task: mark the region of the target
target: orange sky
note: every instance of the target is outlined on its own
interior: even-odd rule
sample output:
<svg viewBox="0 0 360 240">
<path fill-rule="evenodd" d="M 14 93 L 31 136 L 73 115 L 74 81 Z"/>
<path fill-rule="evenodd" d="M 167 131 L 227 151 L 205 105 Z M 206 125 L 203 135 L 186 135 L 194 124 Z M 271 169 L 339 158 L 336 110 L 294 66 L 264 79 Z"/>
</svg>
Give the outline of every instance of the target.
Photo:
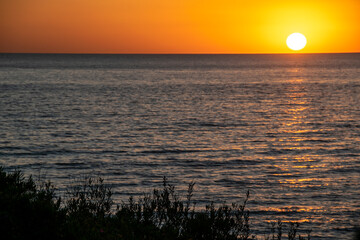
<svg viewBox="0 0 360 240">
<path fill-rule="evenodd" d="M 360 0 L 291 0 L 185 0 L 0 0 L 0 52 L 75 53 L 281 53 L 292 52 L 286 45 L 286 37 L 293 32 L 302 32 L 307 38 L 308 44 L 301 52 L 360 52 Z"/>
</svg>

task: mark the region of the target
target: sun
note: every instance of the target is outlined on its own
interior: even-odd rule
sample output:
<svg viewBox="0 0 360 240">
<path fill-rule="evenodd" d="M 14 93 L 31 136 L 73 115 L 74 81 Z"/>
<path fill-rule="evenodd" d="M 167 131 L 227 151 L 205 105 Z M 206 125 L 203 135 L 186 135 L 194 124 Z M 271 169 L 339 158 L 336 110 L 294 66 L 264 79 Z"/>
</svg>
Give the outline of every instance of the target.
<svg viewBox="0 0 360 240">
<path fill-rule="evenodd" d="M 289 48 L 296 51 L 300 50 L 304 48 L 307 42 L 306 38 L 303 34 L 299 33 L 293 33 L 287 37 L 286 43 Z"/>
</svg>

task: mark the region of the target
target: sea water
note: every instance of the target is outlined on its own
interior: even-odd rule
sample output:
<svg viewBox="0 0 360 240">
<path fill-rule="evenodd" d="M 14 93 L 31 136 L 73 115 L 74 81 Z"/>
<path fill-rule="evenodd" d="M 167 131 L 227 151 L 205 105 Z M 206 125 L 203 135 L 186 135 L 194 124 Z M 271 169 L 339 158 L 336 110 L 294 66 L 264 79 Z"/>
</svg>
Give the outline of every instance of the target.
<svg viewBox="0 0 360 240">
<path fill-rule="evenodd" d="M 101 176 L 112 186 L 115 202 L 125 201 L 130 195 L 139 196 L 161 186 L 163 175 L 183 194 L 191 180 L 196 182 L 194 197 L 199 208 L 212 201 L 218 204 L 243 201 L 248 189 L 250 194 L 249 204 L 251 226 L 259 226 L 255 233 L 262 234 L 262 227 L 268 227 L 268 222 L 277 220 L 301 222 L 301 229 L 312 229 L 312 239 L 352 239 L 353 226 L 359 224 L 360 186 L 360 54 L 230 55 L 90 55 L 0 54 L 0 164 L 8 171 L 19 169 L 27 174 L 44 175 L 56 185 L 60 194 L 79 176 Z"/>
</svg>

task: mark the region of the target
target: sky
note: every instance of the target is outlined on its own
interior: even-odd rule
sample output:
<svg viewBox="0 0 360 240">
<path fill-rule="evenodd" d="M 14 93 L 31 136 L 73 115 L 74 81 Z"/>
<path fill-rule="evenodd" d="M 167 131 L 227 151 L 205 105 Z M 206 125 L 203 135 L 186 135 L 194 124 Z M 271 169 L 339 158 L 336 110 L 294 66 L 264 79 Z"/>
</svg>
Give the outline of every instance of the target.
<svg viewBox="0 0 360 240">
<path fill-rule="evenodd" d="M 0 0 L 0 53 L 19 53 L 235 53 L 285 53 L 294 52 L 286 46 L 286 37 L 294 32 L 300 32 L 307 37 L 307 46 L 298 52 L 311 53 L 360 52 L 360 0 L 354 0 L 270 0 L 142 0 Z"/>
</svg>

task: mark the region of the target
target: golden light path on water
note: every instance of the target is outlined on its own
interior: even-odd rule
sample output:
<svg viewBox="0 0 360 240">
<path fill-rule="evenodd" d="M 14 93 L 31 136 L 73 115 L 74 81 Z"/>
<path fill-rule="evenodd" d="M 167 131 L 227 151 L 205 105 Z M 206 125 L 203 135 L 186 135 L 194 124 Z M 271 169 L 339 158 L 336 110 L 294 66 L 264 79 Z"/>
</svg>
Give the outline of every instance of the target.
<svg viewBox="0 0 360 240">
<path fill-rule="evenodd" d="M 307 83 L 301 78 L 288 79 L 287 83 L 291 86 L 283 96 L 285 100 L 283 104 L 285 107 L 285 117 L 280 124 L 282 127 L 278 130 L 283 137 L 277 139 L 277 147 L 290 149 L 288 150 L 298 152 L 301 154 L 287 157 L 284 161 L 274 167 L 278 169 L 278 173 L 272 175 L 279 177 L 278 184 L 284 188 L 293 189 L 303 189 L 317 187 L 324 188 L 331 182 L 331 178 L 324 178 L 308 177 L 312 171 L 316 171 L 327 166 L 325 163 L 319 163 L 314 159 L 315 155 L 303 154 L 300 153 L 310 150 L 313 147 L 303 143 L 314 139 L 310 139 L 305 134 L 313 132 L 321 132 L 323 129 L 316 129 L 306 128 L 306 112 L 311 106 L 308 100 L 306 91 L 304 91 L 304 86 Z M 283 205 L 278 207 L 270 206 L 262 206 L 255 209 L 259 211 L 269 211 L 275 212 L 286 215 L 282 220 L 284 222 L 291 222 L 295 220 L 291 217 L 291 213 L 307 213 L 324 212 L 328 211 L 327 207 L 316 201 L 308 201 L 306 202 L 297 202 L 296 205 Z M 306 216 L 295 221 L 302 223 L 306 222 L 310 223 L 316 221 L 321 222 L 325 219 L 310 219 Z M 288 71 L 294 73 L 299 73 L 302 69 L 294 68 Z M 290 196 L 294 193 L 289 194 L 285 193 L 283 197 Z M 275 222 L 272 218 L 267 222 Z M 274 156 L 274 161 L 277 159 Z"/>
</svg>

